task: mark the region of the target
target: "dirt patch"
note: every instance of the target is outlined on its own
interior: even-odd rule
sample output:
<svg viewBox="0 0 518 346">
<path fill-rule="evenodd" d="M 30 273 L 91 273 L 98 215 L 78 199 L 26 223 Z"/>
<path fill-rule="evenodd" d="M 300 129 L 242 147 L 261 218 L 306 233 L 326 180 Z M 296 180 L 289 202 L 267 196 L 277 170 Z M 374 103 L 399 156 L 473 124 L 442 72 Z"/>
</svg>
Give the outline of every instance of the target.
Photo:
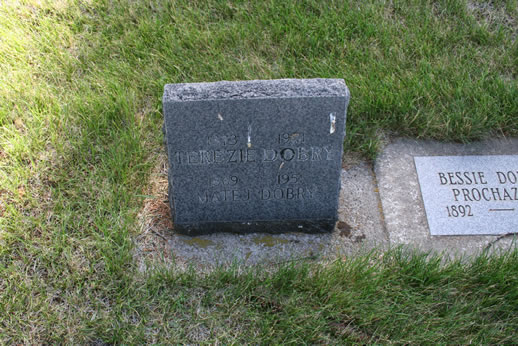
<svg viewBox="0 0 518 346">
<path fill-rule="evenodd" d="M 502 4 L 497 4 L 493 1 L 469 1 L 467 5 L 468 13 L 474 16 L 478 23 L 482 25 L 487 25 L 492 31 L 497 29 L 500 24 L 512 32 L 513 40 L 515 39 L 518 32 L 516 17 L 516 13 L 511 13 L 511 9 L 506 9 L 506 6 Z"/>
</svg>

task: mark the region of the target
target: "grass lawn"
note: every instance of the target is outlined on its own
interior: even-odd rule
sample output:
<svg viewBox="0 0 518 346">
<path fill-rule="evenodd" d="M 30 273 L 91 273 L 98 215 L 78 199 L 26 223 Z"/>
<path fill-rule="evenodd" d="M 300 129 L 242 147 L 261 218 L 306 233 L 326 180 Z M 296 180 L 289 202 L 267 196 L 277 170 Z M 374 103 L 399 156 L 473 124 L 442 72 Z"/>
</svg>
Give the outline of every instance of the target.
<svg viewBox="0 0 518 346">
<path fill-rule="evenodd" d="M 466 141 L 488 136 L 518 136 L 518 1 L 479 1 L 285 1 L 132 1 L 0 0 L 0 343 L 213 343 L 354 343 L 518 343 L 518 252 L 480 257 L 468 265 L 455 261 L 442 264 L 439 258 L 397 250 L 341 260 L 327 265 L 308 262 L 269 268 L 230 268 L 203 275 L 171 267 L 139 273 L 132 256 L 133 239 L 139 233 L 136 220 L 150 174 L 162 145 L 161 94 L 165 83 L 229 80 L 326 77 L 344 78 L 352 94 L 348 115 L 346 149 L 373 159 L 386 135 Z"/>
</svg>

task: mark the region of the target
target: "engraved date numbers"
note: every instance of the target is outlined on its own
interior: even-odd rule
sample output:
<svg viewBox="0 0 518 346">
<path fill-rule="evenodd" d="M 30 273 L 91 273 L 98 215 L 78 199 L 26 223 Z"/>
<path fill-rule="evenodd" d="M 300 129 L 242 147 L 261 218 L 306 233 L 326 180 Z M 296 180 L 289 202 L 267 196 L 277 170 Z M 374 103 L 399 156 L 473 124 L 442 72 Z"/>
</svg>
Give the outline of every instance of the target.
<svg viewBox="0 0 518 346">
<path fill-rule="evenodd" d="M 305 142 L 305 138 L 304 133 L 301 133 L 296 132 L 292 133 L 283 133 L 279 134 L 278 139 L 279 144 L 301 144 Z"/>
<path fill-rule="evenodd" d="M 453 205 L 449 206 L 446 206 L 448 217 L 453 217 L 455 218 L 460 217 L 469 217 L 473 216 L 472 210 L 470 205 Z"/>
<path fill-rule="evenodd" d="M 301 180 L 301 176 L 298 174 L 293 173 L 291 174 L 281 174 L 277 175 L 277 179 L 276 180 L 277 184 L 281 185 L 290 184 L 296 184 L 300 182 Z"/>
<path fill-rule="evenodd" d="M 236 176 L 220 177 L 214 176 L 209 179 L 209 186 L 215 187 L 222 186 L 234 186 L 238 184 L 240 179 Z"/>
<path fill-rule="evenodd" d="M 237 144 L 239 137 L 233 134 L 228 134 L 230 135 L 213 135 L 207 136 L 207 145 L 212 146 L 232 146 Z"/>
</svg>

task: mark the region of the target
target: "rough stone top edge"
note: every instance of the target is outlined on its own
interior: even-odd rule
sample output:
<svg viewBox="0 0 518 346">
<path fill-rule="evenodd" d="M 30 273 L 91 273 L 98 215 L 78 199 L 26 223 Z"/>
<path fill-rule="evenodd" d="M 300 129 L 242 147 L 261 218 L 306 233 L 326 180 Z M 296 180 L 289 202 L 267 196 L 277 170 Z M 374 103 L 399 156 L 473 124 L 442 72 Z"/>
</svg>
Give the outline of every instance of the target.
<svg viewBox="0 0 518 346">
<path fill-rule="evenodd" d="M 330 79 L 317 78 L 313 79 L 289 79 L 267 80 L 233 81 L 228 81 L 192 83 L 166 84 L 164 88 L 163 102 L 194 101 L 206 100 L 276 98 L 315 97 L 345 97 L 349 99 L 350 93 L 343 79 Z"/>
</svg>

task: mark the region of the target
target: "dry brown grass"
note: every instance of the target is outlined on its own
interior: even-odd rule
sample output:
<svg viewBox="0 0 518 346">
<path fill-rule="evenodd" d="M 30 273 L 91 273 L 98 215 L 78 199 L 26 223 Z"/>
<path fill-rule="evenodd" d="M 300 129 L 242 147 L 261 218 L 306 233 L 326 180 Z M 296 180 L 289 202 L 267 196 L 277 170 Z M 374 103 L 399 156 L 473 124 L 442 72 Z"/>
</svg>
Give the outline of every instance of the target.
<svg viewBox="0 0 518 346">
<path fill-rule="evenodd" d="M 163 149 L 158 156 L 156 162 L 149 179 L 147 191 L 144 192 L 148 197 L 144 200 L 142 208 L 138 215 L 139 233 L 135 240 L 135 250 L 134 257 L 137 262 L 140 269 L 144 270 L 149 266 L 153 266 L 157 264 L 170 264 L 173 259 L 169 243 L 169 239 L 172 235 L 173 226 L 168 199 L 167 157 Z"/>
</svg>

